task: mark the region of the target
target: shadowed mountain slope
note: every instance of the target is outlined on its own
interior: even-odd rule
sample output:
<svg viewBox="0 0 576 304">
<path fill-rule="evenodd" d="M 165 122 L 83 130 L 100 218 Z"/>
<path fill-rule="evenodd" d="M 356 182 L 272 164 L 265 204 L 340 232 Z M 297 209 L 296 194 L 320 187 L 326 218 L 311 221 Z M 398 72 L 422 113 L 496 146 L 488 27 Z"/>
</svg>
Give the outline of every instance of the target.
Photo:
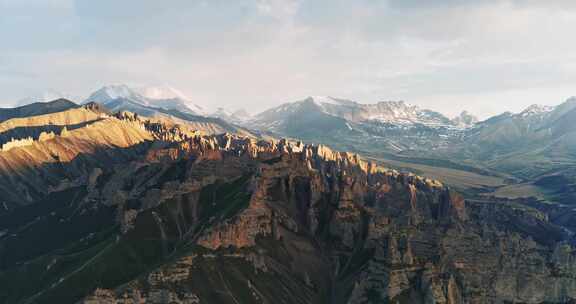
<svg viewBox="0 0 576 304">
<path fill-rule="evenodd" d="M 255 303 L 557 303 L 564 303 L 576 297 L 575 261 L 571 230 L 560 221 L 550 221 L 546 210 L 534 208 L 517 201 L 496 200 L 468 201 L 438 181 L 379 167 L 351 153 L 333 151 L 327 147 L 286 141 L 268 141 L 228 134 L 210 135 L 125 112 L 101 117 L 95 122 L 0 152 L 0 171 L 3 200 L 0 211 L 0 303 Z"/>
<path fill-rule="evenodd" d="M 73 108 L 78 107 L 75 103 L 65 99 L 60 99 L 45 103 L 39 102 L 15 108 L 10 108 L 0 109 L 0 121 L 3 121 L 14 118 L 19 118 L 59 112 Z"/>
</svg>

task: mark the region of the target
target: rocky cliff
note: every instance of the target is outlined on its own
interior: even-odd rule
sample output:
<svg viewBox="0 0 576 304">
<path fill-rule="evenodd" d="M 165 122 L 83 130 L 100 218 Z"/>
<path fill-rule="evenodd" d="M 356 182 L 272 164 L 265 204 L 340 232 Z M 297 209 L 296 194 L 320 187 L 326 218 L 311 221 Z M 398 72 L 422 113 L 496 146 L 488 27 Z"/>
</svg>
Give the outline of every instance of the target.
<svg viewBox="0 0 576 304">
<path fill-rule="evenodd" d="M 566 303 L 576 298 L 575 257 L 569 230 L 550 221 L 546 213 L 518 203 L 497 201 L 467 201 L 438 181 L 382 168 L 351 153 L 333 151 L 325 147 L 286 141 L 267 141 L 227 134 L 209 136 L 138 117 L 129 113 L 121 113 L 53 138 L 0 153 L 1 169 L 7 181 L 18 181 L 23 171 L 50 176 L 36 196 L 29 195 L 26 206 L 10 205 L 0 219 L 0 287 L 0 303 L 211 303 Z M 18 188 L 4 190 L 13 194 L 33 187 L 28 183 Z M 32 163 L 22 160 L 34 154 Z"/>
<path fill-rule="evenodd" d="M 545 215 L 526 207 L 500 204 L 496 202 L 467 202 L 436 181 L 382 169 L 358 159 L 356 155 L 334 152 L 326 148 L 285 143 L 254 143 L 228 137 L 198 140 L 198 145 L 186 153 L 199 153 L 199 159 L 221 162 L 238 158 L 257 162 L 247 186 L 251 193 L 245 207 L 232 216 L 210 218 L 208 227 L 200 232 L 194 242 L 200 246 L 189 254 L 108 295 L 111 299 L 139 297 L 153 303 L 162 303 L 168 299 L 177 303 L 194 303 L 203 299 L 220 303 L 264 302 L 269 303 L 501 303 L 509 302 L 538 303 L 550 302 L 565 303 L 576 296 L 572 271 L 574 255 L 572 246 L 562 241 L 566 236 L 561 228 L 549 223 Z M 209 271 L 205 266 L 221 274 L 208 285 L 208 290 L 197 287 L 197 280 Z M 229 271 L 236 272 L 239 278 L 227 275 Z"/>
</svg>

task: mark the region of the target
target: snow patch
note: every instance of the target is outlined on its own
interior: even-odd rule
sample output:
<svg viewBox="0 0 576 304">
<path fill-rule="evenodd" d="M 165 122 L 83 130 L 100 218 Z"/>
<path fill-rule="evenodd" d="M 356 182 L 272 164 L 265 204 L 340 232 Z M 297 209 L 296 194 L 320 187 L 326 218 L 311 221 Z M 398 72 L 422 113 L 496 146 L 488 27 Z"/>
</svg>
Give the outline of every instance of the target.
<svg viewBox="0 0 576 304">
<path fill-rule="evenodd" d="M 140 88 L 135 90 L 143 96 L 150 99 L 175 99 L 190 100 L 185 94 L 178 90 L 174 88 L 169 86 L 164 85 L 162 86 L 152 86 Z"/>
<path fill-rule="evenodd" d="M 554 110 L 555 107 L 551 106 L 547 106 L 543 105 L 533 104 L 524 110 L 520 113 L 519 114 L 520 116 L 525 117 L 529 116 L 545 114 L 550 112 Z"/>
</svg>

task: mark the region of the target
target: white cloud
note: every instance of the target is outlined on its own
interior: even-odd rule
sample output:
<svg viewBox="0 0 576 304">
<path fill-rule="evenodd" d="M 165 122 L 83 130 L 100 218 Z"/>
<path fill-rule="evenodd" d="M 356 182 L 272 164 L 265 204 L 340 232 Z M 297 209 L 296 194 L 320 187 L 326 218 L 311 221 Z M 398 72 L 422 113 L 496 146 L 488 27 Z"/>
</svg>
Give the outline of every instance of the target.
<svg viewBox="0 0 576 304">
<path fill-rule="evenodd" d="M 256 8 L 259 14 L 272 17 L 279 20 L 286 21 L 291 20 L 297 12 L 300 4 L 300 0 L 256 0 Z"/>
<path fill-rule="evenodd" d="M 576 23 L 576 7 L 569 2 L 511 1 L 323 0 L 272 0 L 196 1 L 174 0 L 169 7 L 152 0 L 100 1 L 80 0 L 0 0 L 0 40 L 9 42 L 0 46 L 0 69 L 13 72 L 0 78 L 0 99 L 19 99 L 31 88 L 51 88 L 83 96 L 102 84 L 124 82 L 139 84 L 170 83 L 201 103 L 260 109 L 308 95 L 331 95 L 371 102 L 386 99 L 401 99 L 446 112 L 467 109 L 485 115 L 493 113 L 493 109 L 512 110 L 534 103 L 559 102 L 570 94 L 576 74 L 576 40 L 570 38 Z"/>
<path fill-rule="evenodd" d="M 47 14 L 52 14 L 56 13 L 61 14 L 71 14 L 74 12 L 75 4 L 75 0 L 0 0 L 0 15 L 14 14 L 25 15 L 41 11 Z"/>
</svg>

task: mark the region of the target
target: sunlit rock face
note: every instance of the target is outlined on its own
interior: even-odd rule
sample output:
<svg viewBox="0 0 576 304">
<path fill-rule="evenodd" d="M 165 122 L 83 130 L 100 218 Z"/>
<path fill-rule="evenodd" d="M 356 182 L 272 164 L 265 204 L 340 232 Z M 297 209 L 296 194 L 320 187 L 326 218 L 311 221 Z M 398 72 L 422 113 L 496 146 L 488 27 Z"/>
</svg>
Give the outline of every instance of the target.
<svg viewBox="0 0 576 304">
<path fill-rule="evenodd" d="M 232 134 L 209 135 L 188 125 L 171 124 L 127 112 L 112 114 L 85 106 L 86 116 L 72 128 L 65 122 L 63 132 L 42 131 L 31 143 L 0 152 L 0 171 L 2 198 L 0 221 L 0 284 L 0 303 L 10 303 L 246 303 L 564 303 L 576 298 L 576 286 L 574 249 L 564 228 L 551 223 L 546 214 L 522 205 L 496 201 L 468 201 L 438 181 L 380 167 L 354 154 L 288 140 L 264 140 Z"/>
</svg>

